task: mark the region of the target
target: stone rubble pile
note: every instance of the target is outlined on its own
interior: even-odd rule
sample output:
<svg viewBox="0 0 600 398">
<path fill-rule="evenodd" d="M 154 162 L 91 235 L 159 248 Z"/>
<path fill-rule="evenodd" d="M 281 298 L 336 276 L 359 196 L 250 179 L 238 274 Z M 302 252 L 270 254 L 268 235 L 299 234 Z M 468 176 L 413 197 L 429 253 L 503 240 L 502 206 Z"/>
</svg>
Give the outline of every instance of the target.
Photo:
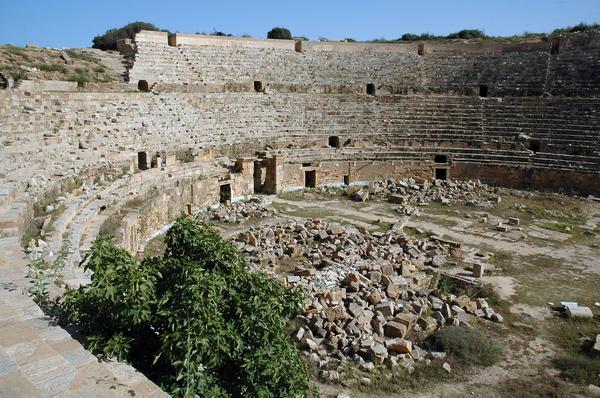
<svg viewBox="0 0 600 398">
<path fill-rule="evenodd" d="M 301 318 L 303 325 L 295 336 L 306 349 L 305 354 L 321 368 L 321 378 L 327 381 L 339 381 L 341 368 L 350 360 L 364 370 L 371 370 L 377 366 L 404 367 L 411 371 L 416 362 L 443 358 L 443 353 L 428 353 L 417 344 L 443 325 L 468 325 L 472 317 L 501 322 L 503 317 L 490 308 L 485 299 L 472 300 L 467 296 L 444 294 L 435 288 L 435 272 L 427 272 L 443 266 L 447 257 L 452 255 L 457 247 L 436 239 L 417 240 L 394 228 L 384 233 L 380 232 L 369 233 L 356 228 L 327 223 L 319 220 L 302 219 L 270 226 L 261 226 L 239 234 L 235 242 L 245 254 L 252 268 L 256 270 L 279 265 L 293 265 L 292 275 L 287 275 L 287 282 L 305 288 L 308 304 Z"/>
<path fill-rule="evenodd" d="M 262 199 L 258 197 L 253 197 L 246 201 L 235 202 L 225 205 L 221 205 L 214 209 L 210 209 L 206 212 L 199 215 L 200 218 L 204 221 L 216 221 L 228 223 L 237 223 L 249 218 L 267 218 L 273 216 L 277 210 L 266 206 Z"/>
<path fill-rule="evenodd" d="M 263 225 L 259 227 L 252 227 L 246 232 L 240 233 L 235 240 L 253 268 L 260 269 L 292 261 L 296 267 L 294 273 L 298 276 L 318 276 L 309 282 L 312 287 L 325 287 L 337 285 L 349 273 L 355 270 L 371 267 L 399 267 L 403 265 L 409 269 L 415 269 L 414 265 L 440 267 L 445 264 L 447 256 L 452 255 L 456 248 L 446 244 L 440 239 L 423 241 L 414 240 L 395 227 L 386 232 L 375 232 L 371 233 L 359 228 L 329 223 L 316 219 L 300 219 L 274 225 Z M 292 278 L 293 283 L 300 282 Z"/>
<path fill-rule="evenodd" d="M 417 206 L 425 206 L 430 202 L 438 202 L 446 204 L 461 202 L 467 205 L 489 209 L 494 207 L 494 203 L 499 203 L 500 199 L 494 188 L 482 183 L 478 180 L 461 181 L 441 180 L 428 180 L 408 178 L 399 180 L 386 180 L 374 182 L 369 190 L 370 196 L 381 197 L 387 197 L 390 202 L 401 205 L 398 210 L 402 214 L 410 215 L 417 211 Z"/>
</svg>

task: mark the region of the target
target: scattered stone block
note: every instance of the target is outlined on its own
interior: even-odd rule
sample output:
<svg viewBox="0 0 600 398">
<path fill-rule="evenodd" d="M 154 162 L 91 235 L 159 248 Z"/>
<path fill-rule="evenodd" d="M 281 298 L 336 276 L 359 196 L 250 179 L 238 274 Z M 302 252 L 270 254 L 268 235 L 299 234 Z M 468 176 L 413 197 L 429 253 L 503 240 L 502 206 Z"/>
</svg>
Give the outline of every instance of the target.
<svg viewBox="0 0 600 398">
<path fill-rule="evenodd" d="M 350 196 L 350 199 L 354 201 L 360 202 L 364 202 L 368 200 L 369 198 L 369 193 L 367 190 L 361 189 Z"/>
<path fill-rule="evenodd" d="M 378 305 L 376 304 L 380 303 L 383 298 L 381 293 L 377 290 L 376 290 L 372 292 L 367 296 L 367 300 L 370 304 L 374 305 Z"/>
<path fill-rule="evenodd" d="M 453 304 L 461 308 L 462 309 L 466 308 L 467 306 L 470 302 L 471 301 L 469 297 L 465 295 L 461 295 L 452 300 L 452 304 Z"/>
<path fill-rule="evenodd" d="M 484 264 L 480 263 L 474 263 L 472 269 L 473 267 L 473 277 L 478 278 L 482 278 L 484 274 L 484 270 L 485 268 Z"/>
<path fill-rule="evenodd" d="M 400 313 L 402 314 L 397 314 L 394 319 L 394 322 L 396 322 L 400 324 L 405 325 L 407 329 L 410 329 L 414 326 L 418 319 L 417 315 L 410 313 Z"/>
<path fill-rule="evenodd" d="M 382 303 L 381 303 L 375 306 L 375 310 L 380 312 L 385 316 L 392 316 L 394 313 L 394 303 L 390 301 Z"/>
<path fill-rule="evenodd" d="M 413 347 L 412 342 L 401 338 L 394 338 L 396 339 L 387 340 L 385 343 L 386 347 L 391 351 L 408 354 L 412 353 Z"/>
<path fill-rule="evenodd" d="M 408 330 L 408 329 L 405 325 L 394 321 L 390 321 L 384 325 L 384 335 L 387 337 L 394 337 L 403 338 L 406 334 Z"/>
<path fill-rule="evenodd" d="M 316 272 L 314 268 L 307 268 L 309 269 L 301 268 L 296 268 L 295 272 L 294 270 L 295 275 L 300 276 L 308 277 L 309 276 L 314 276 Z"/>
<path fill-rule="evenodd" d="M 436 267 L 437 268 L 442 267 L 446 262 L 446 257 L 442 255 L 437 255 L 432 258 L 432 263 L 431 261 L 432 266 Z"/>
<path fill-rule="evenodd" d="M 507 232 L 509 231 L 509 227 L 508 226 L 501 223 L 498 223 L 496 226 L 496 230 L 502 232 Z"/>
<path fill-rule="evenodd" d="M 338 306 L 330 307 L 326 308 L 324 312 L 325 316 L 326 319 L 330 322 L 334 322 L 338 320 L 348 319 L 348 315 L 346 312 L 344 307 L 340 305 L 336 305 Z"/>
<path fill-rule="evenodd" d="M 589 384 L 586 388 L 586 392 L 588 396 L 596 398 L 600 398 L 600 387 L 597 386 L 592 384 Z"/>
<path fill-rule="evenodd" d="M 383 364 L 386 359 L 388 356 L 388 350 L 381 344 L 374 344 L 373 346 L 369 348 L 369 356 L 371 360 L 374 364 Z"/>
<path fill-rule="evenodd" d="M 593 318 L 593 314 L 590 308 L 581 306 L 577 306 L 575 307 L 567 307 L 566 310 L 568 317 L 573 318 Z"/>
<path fill-rule="evenodd" d="M 447 373 L 451 373 L 451 366 L 448 362 L 444 362 L 442 366 L 442 367 Z"/>
<path fill-rule="evenodd" d="M 341 235 L 345 232 L 345 228 L 339 225 L 334 225 L 330 228 L 329 233 L 332 235 Z"/>
<path fill-rule="evenodd" d="M 401 195 L 394 194 L 390 194 L 389 196 L 388 194 L 388 200 L 390 203 L 397 204 L 404 204 L 406 201 L 406 197 Z"/>
<path fill-rule="evenodd" d="M 566 302 L 562 301 L 564 302 L 560 302 L 560 305 L 566 309 L 567 308 L 574 307 L 578 307 L 578 303 L 576 302 Z"/>
<path fill-rule="evenodd" d="M 490 319 L 495 322 L 501 323 L 503 322 L 503 318 L 501 314 L 495 313 L 491 315 Z"/>
<path fill-rule="evenodd" d="M 594 344 L 592 348 L 593 352 L 596 354 L 600 354 L 600 334 L 598 334 L 595 339 Z"/>
</svg>

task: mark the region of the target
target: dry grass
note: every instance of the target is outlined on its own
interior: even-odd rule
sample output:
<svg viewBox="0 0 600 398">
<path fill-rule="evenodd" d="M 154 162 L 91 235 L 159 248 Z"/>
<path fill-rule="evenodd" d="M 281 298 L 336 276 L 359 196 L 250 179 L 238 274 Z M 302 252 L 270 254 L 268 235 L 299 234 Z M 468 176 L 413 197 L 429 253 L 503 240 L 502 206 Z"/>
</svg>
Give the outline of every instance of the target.
<svg viewBox="0 0 600 398">
<path fill-rule="evenodd" d="M 123 79 L 103 64 L 99 57 L 83 50 L 66 50 L 67 55 L 72 59 L 70 64 L 65 63 L 58 50 L 41 48 L 21 48 L 3 44 L 0 48 L 0 69 L 4 71 L 17 80 L 36 78 L 50 80 L 70 80 L 80 82 L 101 82 L 118 81 Z M 21 67 L 38 69 L 30 71 L 24 71 Z"/>
</svg>

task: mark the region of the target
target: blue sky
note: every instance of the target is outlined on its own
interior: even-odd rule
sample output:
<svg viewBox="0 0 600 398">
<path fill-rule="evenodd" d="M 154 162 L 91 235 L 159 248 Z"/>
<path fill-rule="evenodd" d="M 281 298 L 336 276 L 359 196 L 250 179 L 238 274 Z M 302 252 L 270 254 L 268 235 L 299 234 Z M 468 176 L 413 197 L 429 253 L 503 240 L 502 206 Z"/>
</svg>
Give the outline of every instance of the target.
<svg viewBox="0 0 600 398">
<path fill-rule="evenodd" d="M 307 0 L 296 2 L 282 0 L 246 1 L 160 0 L 0 0 L 3 17 L 0 26 L 0 42 L 21 45 L 32 43 L 47 47 L 89 47 L 93 37 L 113 27 L 118 27 L 135 20 L 143 20 L 169 30 L 187 33 L 221 31 L 238 35 L 247 34 L 257 37 L 265 37 L 267 31 L 276 26 L 288 27 L 294 36 L 305 36 L 312 40 L 321 37 L 340 39 L 348 37 L 363 40 L 385 37 L 389 39 L 397 38 L 404 33 L 424 33 L 445 34 L 465 28 L 483 29 L 488 35 L 507 35 L 543 31 L 547 32 L 559 27 L 585 22 L 600 22 L 600 0 L 423 0 L 397 1 L 372 0 L 364 1 L 344 0 Z"/>
</svg>

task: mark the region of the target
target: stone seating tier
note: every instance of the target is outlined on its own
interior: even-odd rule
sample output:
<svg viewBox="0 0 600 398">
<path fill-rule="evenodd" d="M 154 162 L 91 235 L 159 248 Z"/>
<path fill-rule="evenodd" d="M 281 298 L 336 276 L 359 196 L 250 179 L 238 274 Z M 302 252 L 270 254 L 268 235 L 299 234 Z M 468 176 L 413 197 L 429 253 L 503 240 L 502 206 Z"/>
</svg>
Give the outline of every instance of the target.
<svg viewBox="0 0 600 398">
<path fill-rule="evenodd" d="M 419 92 L 477 95 L 481 85 L 487 86 L 489 96 L 539 96 L 545 93 L 556 96 L 597 96 L 600 92 L 600 77 L 597 71 L 600 66 L 600 50 L 574 47 L 565 49 L 558 54 L 550 54 L 546 51 L 512 52 L 469 54 L 432 53 L 421 56 L 413 52 L 389 52 L 365 51 L 360 53 L 312 50 L 304 52 L 298 52 L 276 48 L 226 47 L 183 45 L 175 47 L 153 43 L 140 42 L 138 46 L 135 63 L 129 73 L 129 80 L 136 83 L 141 80 L 171 84 L 201 84 L 262 81 L 266 83 L 295 84 L 374 84 L 378 86 L 392 85 Z"/>
</svg>

